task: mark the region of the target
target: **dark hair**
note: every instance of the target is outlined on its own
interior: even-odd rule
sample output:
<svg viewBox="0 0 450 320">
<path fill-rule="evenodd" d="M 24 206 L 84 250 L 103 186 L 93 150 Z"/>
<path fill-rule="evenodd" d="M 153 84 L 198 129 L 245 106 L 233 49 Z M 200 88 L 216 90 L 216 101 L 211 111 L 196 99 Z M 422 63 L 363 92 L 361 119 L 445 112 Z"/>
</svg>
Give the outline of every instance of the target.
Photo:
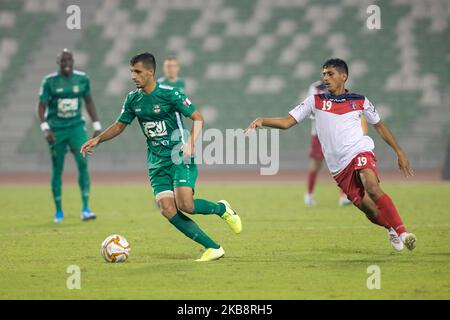
<svg viewBox="0 0 450 320">
<path fill-rule="evenodd" d="M 154 68 L 152 69 L 156 71 L 156 63 L 154 55 L 150 53 L 146 52 L 145 53 L 141 53 L 132 57 L 130 61 L 130 65 L 133 65 L 139 62 L 142 62 L 147 69 Z"/>
<path fill-rule="evenodd" d="M 166 61 L 177 60 L 177 57 L 173 55 L 170 55 L 166 57 L 165 60 Z"/>
<path fill-rule="evenodd" d="M 322 67 L 323 68 L 333 67 L 339 70 L 339 72 L 343 72 L 348 75 L 349 74 L 348 69 L 347 63 L 343 60 L 338 58 L 334 58 L 326 61 L 325 62 Z"/>
<path fill-rule="evenodd" d="M 69 55 L 73 60 L 73 55 L 71 51 L 66 48 L 64 48 L 59 54 L 58 52 L 57 59 L 58 63 L 61 59 L 63 55 Z"/>
</svg>

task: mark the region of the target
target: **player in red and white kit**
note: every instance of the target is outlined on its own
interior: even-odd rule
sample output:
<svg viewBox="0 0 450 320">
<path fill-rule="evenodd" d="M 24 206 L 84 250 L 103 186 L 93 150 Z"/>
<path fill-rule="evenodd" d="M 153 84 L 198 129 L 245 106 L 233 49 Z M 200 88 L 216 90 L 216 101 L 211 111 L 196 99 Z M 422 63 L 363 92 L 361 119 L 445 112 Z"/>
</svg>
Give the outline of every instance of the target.
<svg viewBox="0 0 450 320">
<path fill-rule="evenodd" d="M 314 195 L 314 191 L 318 173 L 321 169 L 324 158 L 321 144 L 316 132 L 314 115 L 310 115 L 311 123 L 311 139 L 309 157 L 310 161 L 307 179 L 307 191 L 304 195 L 304 202 L 306 206 L 311 207 L 316 205 Z M 328 92 L 325 85 L 322 81 L 316 81 L 310 86 L 308 91 L 309 95 L 323 94 Z M 340 206 L 345 206 L 352 203 L 347 197 L 345 193 L 340 189 L 338 204 Z M 368 131 L 367 123 L 364 117 L 361 117 L 361 124 L 364 135 L 367 135 Z"/>
<path fill-rule="evenodd" d="M 368 136 L 364 135 L 361 125 L 361 117 L 363 113 L 368 123 L 372 124 L 377 132 L 387 144 L 391 146 L 398 156 L 398 166 L 406 177 L 414 175 L 409 161 L 392 134 L 381 119 L 376 109 L 365 96 L 348 92 L 345 88 L 345 83 L 348 77 L 348 68 L 346 62 L 340 59 L 330 59 L 323 64 L 322 79 L 329 93 L 311 95 L 300 104 L 290 111 L 288 116 L 277 118 L 256 118 L 245 131 L 247 132 L 263 126 L 282 129 L 288 129 L 313 114 L 316 121 L 315 125 L 327 165 L 332 175 L 349 200 L 364 213 L 370 221 L 387 229 L 390 242 L 396 251 L 402 251 L 405 245 L 410 251 L 416 247 L 416 236 L 408 232 L 391 198 L 380 188 L 375 156 L 373 152 L 375 142 Z"/>
</svg>

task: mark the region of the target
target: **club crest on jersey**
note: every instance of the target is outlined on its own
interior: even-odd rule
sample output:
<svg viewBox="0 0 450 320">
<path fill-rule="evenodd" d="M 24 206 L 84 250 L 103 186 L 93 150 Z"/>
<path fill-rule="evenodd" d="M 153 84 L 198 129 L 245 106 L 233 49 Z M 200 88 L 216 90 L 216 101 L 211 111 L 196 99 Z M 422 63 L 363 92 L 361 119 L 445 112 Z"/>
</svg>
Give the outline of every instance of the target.
<svg viewBox="0 0 450 320">
<path fill-rule="evenodd" d="M 355 102 L 354 101 L 350 101 L 350 106 L 352 110 L 356 110 L 357 108 L 357 106 Z"/>
<path fill-rule="evenodd" d="M 79 87 L 80 86 L 77 85 L 73 86 L 73 91 L 74 93 L 78 93 L 79 91 Z"/>
<path fill-rule="evenodd" d="M 161 109 L 159 105 L 157 104 L 153 106 L 153 112 L 156 113 L 160 113 Z"/>
</svg>

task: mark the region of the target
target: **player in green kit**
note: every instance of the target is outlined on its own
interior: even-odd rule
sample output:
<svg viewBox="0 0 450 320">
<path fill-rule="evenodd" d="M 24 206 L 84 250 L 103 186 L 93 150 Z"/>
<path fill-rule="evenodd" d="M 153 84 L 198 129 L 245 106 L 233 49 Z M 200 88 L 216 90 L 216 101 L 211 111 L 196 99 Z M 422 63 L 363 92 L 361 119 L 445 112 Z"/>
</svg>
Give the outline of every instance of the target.
<svg viewBox="0 0 450 320">
<path fill-rule="evenodd" d="M 79 152 L 82 145 L 86 142 L 87 138 L 82 111 L 82 100 L 85 101 L 87 111 L 92 120 L 94 129 L 94 136 L 100 134 L 101 128 L 93 100 L 90 94 L 90 84 L 88 76 L 83 72 L 73 69 L 74 61 L 72 53 L 65 48 L 58 56 L 57 61 L 60 71 L 49 74 L 43 79 L 39 94 L 38 116 L 41 123 L 40 126 L 46 138 L 51 152 L 52 170 L 51 187 L 56 209 L 54 223 L 62 222 L 64 218 L 61 200 L 62 175 L 64 164 L 64 159 L 68 149 L 73 153 L 79 173 L 79 185 L 82 197 L 82 206 L 81 219 L 85 221 L 95 219 L 96 215 L 89 209 L 90 182 L 87 163 L 87 159 L 81 156 Z"/>
<path fill-rule="evenodd" d="M 146 138 L 148 150 L 147 155 L 148 172 L 152 188 L 162 214 L 181 232 L 191 239 L 204 246 L 206 250 L 198 261 L 209 261 L 218 259 L 225 255 L 223 248 L 209 237 L 197 224 L 183 213 L 193 214 L 216 215 L 222 218 L 235 233 L 239 233 L 243 230 L 240 218 L 225 200 L 217 202 L 193 198 L 197 173 L 197 167 L 194 160 L 195 142 L 201 133 L 203 122 L 203 117 L 182 91 L 176 88 L 157 83 L 154 78 L 156 66 L 155 57 L 149 53 L 142 53 L 132 58 L 130 62 L 131 79 L 135 82 L 137 89 L 128 94 L 123 105 L 121 113 L 116 122 L 98 136 L 90 140 L 83 145 L 81 151 L 83 155 L 92 154 L 94 147 L 121 134 L 136 117 Z M 188 117 L 194 121 L 192 128 L 189 135 L 185 135 L 183 123 L 181 115 Z"/>
<path fill-rule="evenodd" d="M 180 70 L 180 66 L 178 61 L 175 56 L 168 56 L 164 59 L 163 66 L 163 71 L 164 75 L 156 80 L 160 84 L 170 86 L 179 89 L 184 92 L 186 87 L 186 83 L 185 83 L 184 79 L 179 76 Z M 156 199 L 155 201 L 156 206 L 158 206 Z"/>
<path fill-rule="evenodd" d="M 177 59 L 173 56 L 169 56 L 165 58 L 163 67 L 164 77 L 159 78 L 157 81 L 160 84 L 166 85 L 180 89 L 184 92 L 186 86 L 185 82 L 183 78 L 179 77 L 180 67 Z"/>
</svg>

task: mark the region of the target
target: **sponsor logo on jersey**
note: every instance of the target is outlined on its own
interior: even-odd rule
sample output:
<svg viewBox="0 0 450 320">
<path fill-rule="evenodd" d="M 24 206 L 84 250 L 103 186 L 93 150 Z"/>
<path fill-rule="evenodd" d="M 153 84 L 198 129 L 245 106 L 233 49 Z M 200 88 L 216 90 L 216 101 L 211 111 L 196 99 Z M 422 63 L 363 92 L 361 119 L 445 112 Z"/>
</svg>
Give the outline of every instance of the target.
<svg viewBox="0 0 450 320">
<path fill-rule="evenodd" d="M 141 108 L 137 108 L 136 110 L 135 108 L 135 112 L 140 112 L 141 110 Z"/>
<path fill-rule="evenodd" d="M 80 90 L 78 85 L 74 85 L 76 86 L 73 86 L 73 91 L 74 93 L 78 93 Z"/>
<path fill-rule="evenodd" d="M 142 124 L 144 129 L 144 133 L 145 133 L 147 137 L 152 138 L 165 136 L 168 134 L 166 126 L 165 121 L 152 121 L 148 122 L 143 122 Z"/>
<path fill-rule="evenodd" d="M 170 145 L 170 141 L 168 140 L 163 140 L 159 141 L 153 141 L 151 142 L 152 146 L 160 146 L 158 145 L 168 146 Z"/>
<path fill-rule="evenodd" d="M 326 99 L 333 102 L 340 103 L 347 101 L 347 99 L 345 98 L 335 98 L 329 97 L 331 98 Z"/>
<path fill-rule="evenodd" d="M 63 88 L 57 88 L 56 91 L 58 93 L 63 92 Z"/>
<path fill-rule="evenodd" d="M 57 116 L 61 118 L 69 118 L 77 116 L 78 104 L 78 99 L 76 98 L 68 98 L 64 99 L 58 99 L 57 104 L 58 102 L 57 109 Z"/>
</svg>

